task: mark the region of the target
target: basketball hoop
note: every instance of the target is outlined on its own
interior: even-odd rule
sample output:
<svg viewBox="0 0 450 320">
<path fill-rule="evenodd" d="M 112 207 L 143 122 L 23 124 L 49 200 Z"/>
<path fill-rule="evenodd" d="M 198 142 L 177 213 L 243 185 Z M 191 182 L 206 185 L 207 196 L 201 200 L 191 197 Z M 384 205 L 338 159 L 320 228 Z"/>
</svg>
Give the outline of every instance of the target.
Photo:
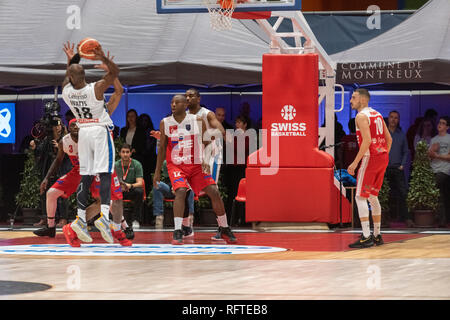
<svg viewBox="0 0 450 320">
<path fill-rule="evenodd" d="M 210 23 L 212 28 L 217 31 L 230 30 L 232 29 L 232 17 L 236 4 L 236 0 L 203 0 L 203 2 L 207 8 L 210 16 Z"/>
</svg>

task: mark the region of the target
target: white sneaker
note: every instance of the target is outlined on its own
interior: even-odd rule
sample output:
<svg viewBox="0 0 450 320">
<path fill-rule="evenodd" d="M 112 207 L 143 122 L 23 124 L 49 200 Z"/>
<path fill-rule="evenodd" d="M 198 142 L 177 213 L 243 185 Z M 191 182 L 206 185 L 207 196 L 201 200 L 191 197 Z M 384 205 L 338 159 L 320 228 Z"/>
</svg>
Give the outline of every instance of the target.
<svg viewBox="0 0 450 320">
<path fill-rule="evenodd" d="M 155 222 L 155 228 L 158 229 L 163 229 L 164 216 L 162 215 L 158 215 L 157 217 L 156 215 Z"/>
<path fill-rule="evenodd" d="M 132 227 L 134 229 L 139 229 L 140 227 L 140 226 L 139 222 L 135 220 L 134 222 L 133 220 Z"/>
</svg>

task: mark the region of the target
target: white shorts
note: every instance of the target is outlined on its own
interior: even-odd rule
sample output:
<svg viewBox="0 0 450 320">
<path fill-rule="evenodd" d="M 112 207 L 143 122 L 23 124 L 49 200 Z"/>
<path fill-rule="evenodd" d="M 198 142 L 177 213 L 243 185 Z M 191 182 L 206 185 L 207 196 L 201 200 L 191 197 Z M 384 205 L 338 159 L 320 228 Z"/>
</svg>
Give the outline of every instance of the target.
<svg viewBox="0 0 450 320">
<path fill-rule="evenodd" d="M 79 130 L 78 149 L 80 166 L 80 175 L 95 175 L 99 173 L 112 173 L 114 170 L 115 150 L 112 133 L 107 126 L 92 126 L 90 127 L 81 127 Z"/>
</svg>

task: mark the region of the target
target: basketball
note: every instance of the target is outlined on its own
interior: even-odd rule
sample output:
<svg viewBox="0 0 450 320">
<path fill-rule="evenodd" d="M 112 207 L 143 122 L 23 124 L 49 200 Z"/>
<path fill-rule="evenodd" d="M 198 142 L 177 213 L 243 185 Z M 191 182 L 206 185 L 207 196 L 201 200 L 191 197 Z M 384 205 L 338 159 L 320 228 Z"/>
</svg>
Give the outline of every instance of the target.
<svg viewBox="0 0 450 320">
<path fill-rule="evenodd" d="M 234 0 L 219 0 L 220 7 L 225 10 L 229 9 L 233 9 L 235 4 L 234 5 Z"/>
<path fill-rule="evenodd" d="M 91 38 L 83 38 L 78 45 L 78 52 L 82 58 L 91 59 L 89 60 L 94 60 L 95 55 L 94 50 L 95 49 L 99 47 L 100 47 L 100 43 L 95 39 Z"/>
</svg>

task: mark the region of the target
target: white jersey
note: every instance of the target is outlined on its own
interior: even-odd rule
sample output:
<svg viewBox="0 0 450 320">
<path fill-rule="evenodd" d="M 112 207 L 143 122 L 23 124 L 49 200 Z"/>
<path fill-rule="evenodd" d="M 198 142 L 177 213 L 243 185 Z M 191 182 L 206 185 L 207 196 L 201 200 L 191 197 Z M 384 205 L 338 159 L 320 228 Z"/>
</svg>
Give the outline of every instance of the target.
<svg viewBox="0 0 450 320">
<path fill-rule="evenodd" d="M 168 142 L 166 152 L 166 158 L 167 164 L 174 164 L 178 165 L 183 164 L 187 165 L 194 164 L 202 164 L 202 149 L 201 130 L 197 116 L 190 114 L 186 114 L 185 118 L 179 123 L 174 119 L 173 115 L 163 119 L 164 125 L 164 132 L 168 139 Z"/>
<path fill-rule="evenodd" d="M 73 166 L 79 166 L 78 147 L 78 143 L 73 140 L 70 134 L 66 134 L 62 139 L 63 150 L 68 156 Z"/>
<path fill-rule="evenodd" d="M 112 131 L 113 123 L 108 113 L 104 100 L 97 100 L 94 89 L 95 83 L 91 83 L 78 90 L 74 89 L 71 83 L 68 83 L 63 89 L 62 95 L 64 100 L 71 110 L 77 119 L 77 123 L 80 128 L 85 127 L 102 125 L 100 126 L 108 126 Z"/>
<path fill-rule="evenodd" d="M 213 111 L 203 107 L 201 107 L 197 113 L 195 115 L 200 117 L 204 120 L 206 124 L 206 128 L 207 130 L 211 128 L 209 124 L 209 122 L 207 118 L 208 113 Z M 186 112 L 189 114 L 192 114 L 188 108 Z"/>
</svg>

